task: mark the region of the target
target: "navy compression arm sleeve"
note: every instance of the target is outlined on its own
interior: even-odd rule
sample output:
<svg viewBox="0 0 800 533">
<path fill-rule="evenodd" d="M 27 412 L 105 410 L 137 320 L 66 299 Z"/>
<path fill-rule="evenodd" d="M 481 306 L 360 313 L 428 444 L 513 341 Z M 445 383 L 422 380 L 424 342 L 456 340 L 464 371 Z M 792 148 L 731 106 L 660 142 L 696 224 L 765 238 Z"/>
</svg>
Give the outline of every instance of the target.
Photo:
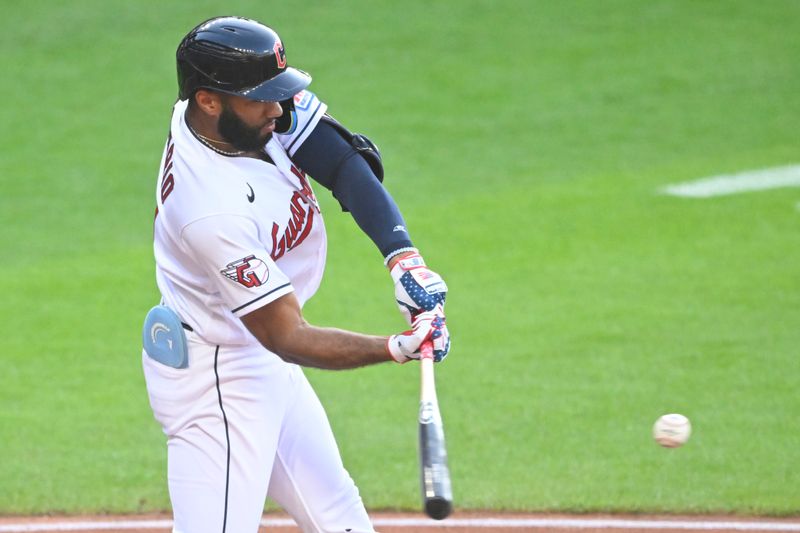
<svg viewBox="0 0 800 533">
<path fill-rule="evenodd" d="M 398 207 L 393 199 L 377 178 L 368 164 L 332 126 L 324 121 L 320 121 L 313 131 L 294 154 L 293 160 L 316 181 L 331 191 L 336 199 L 350 212 L 358 225 L 374 242 L 384 257 L 401 248 L 413 246 Z"/>
</svg>

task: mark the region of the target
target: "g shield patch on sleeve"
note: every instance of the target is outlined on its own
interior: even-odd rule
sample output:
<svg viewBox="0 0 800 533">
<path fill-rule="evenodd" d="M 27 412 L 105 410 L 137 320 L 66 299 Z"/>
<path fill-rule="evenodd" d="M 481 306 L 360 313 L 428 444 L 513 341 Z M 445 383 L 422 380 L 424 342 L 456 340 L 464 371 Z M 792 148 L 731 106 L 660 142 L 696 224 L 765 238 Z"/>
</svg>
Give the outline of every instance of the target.
<svg viewBox="0 0 800 533">
<path fill-rule="evenodd" d="M 152 308 L 146 316 L 143 328 L 143 347 L 148 356 L 158 362 L 176 369 L 188 368 L 188 352 L 186 338 L 182 323 L 178 315 L 168 307 L 159 305 Z"/>
<path fill-rule="evenodd" d="M 229 263 L 220 272 L 227 278 L 248 288 L 261 286 L 267 282 L 269 278 L 269 270 L 266 263 L 252 254 L 246 257 Z"/>
</svg>

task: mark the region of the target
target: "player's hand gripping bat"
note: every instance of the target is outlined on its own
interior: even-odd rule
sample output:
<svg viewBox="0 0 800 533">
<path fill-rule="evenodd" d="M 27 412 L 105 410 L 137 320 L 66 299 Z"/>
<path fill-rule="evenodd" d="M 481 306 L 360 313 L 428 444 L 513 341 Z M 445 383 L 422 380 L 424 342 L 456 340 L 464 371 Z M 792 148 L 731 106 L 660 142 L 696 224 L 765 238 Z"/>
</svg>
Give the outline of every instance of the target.
<svg viewBox="0 0 800 533">
<path fill-rule="evenodd" d="M 452 509 L 452 494 L 443 427 L 435 387 L 433 349 L 431 342 L 427 341 L 422 344 L 420 361 L 421 377 L 421 392 L 419 414 L 419 432 L 422 497 L 426 514 L 433 519 L 442 520 L 450 514 Z"/>
</svg>

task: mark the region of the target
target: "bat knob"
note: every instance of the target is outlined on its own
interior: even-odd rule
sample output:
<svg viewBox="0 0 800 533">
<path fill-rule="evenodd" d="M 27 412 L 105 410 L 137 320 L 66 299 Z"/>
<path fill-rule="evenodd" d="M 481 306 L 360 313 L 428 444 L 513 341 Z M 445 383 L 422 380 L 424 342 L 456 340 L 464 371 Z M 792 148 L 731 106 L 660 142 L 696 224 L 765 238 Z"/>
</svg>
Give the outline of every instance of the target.
<svg viewBox="0 0 800 533">
<path fill-rule="evenodd" d="M 441 497 L 432 497 L 425 500 L 425 511 L 428 516 L 436 520 L 442 520 L 449 516 L 452 510 L 452 503 L 448 499 Z"/>
</svg>

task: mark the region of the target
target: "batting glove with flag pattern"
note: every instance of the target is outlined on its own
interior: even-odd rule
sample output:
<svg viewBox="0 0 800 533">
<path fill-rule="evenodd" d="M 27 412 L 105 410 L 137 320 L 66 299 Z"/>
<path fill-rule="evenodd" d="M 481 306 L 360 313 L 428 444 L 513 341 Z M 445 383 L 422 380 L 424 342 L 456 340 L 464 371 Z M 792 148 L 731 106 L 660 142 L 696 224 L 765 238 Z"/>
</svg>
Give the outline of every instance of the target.
<svg viewBox="0 0 800 533">
<path fill-rule="evenodd" d="M 390 336 L 387 342 L 387 348 L 393 359 L 401 364 L 420 357 L 421 347 L 424 342 L 429 341 L 433 344 L 434 361 L 439 362 L 447 356 L 450 348 L 450 336 L 446 326 L 446 321 L 441 304 L 436 306 L 432 311 L 423 312 L 414 316 L 412 329 L 399 334 Z"/>
<path fill-rule="evenodd" d="M 400 259 L 392 268 L 390 273 L 395 285 L 395 296 L 398 307 L 408 323 L 412 324 L 413 317 L 419 313 L 431 311 L 438 305 L 443 307 L 446 299 L 447 291 L 447 286 L 440 275 L 428 269 L 423 259 L 418 253 L 414 252 Z"/>
</svg>

